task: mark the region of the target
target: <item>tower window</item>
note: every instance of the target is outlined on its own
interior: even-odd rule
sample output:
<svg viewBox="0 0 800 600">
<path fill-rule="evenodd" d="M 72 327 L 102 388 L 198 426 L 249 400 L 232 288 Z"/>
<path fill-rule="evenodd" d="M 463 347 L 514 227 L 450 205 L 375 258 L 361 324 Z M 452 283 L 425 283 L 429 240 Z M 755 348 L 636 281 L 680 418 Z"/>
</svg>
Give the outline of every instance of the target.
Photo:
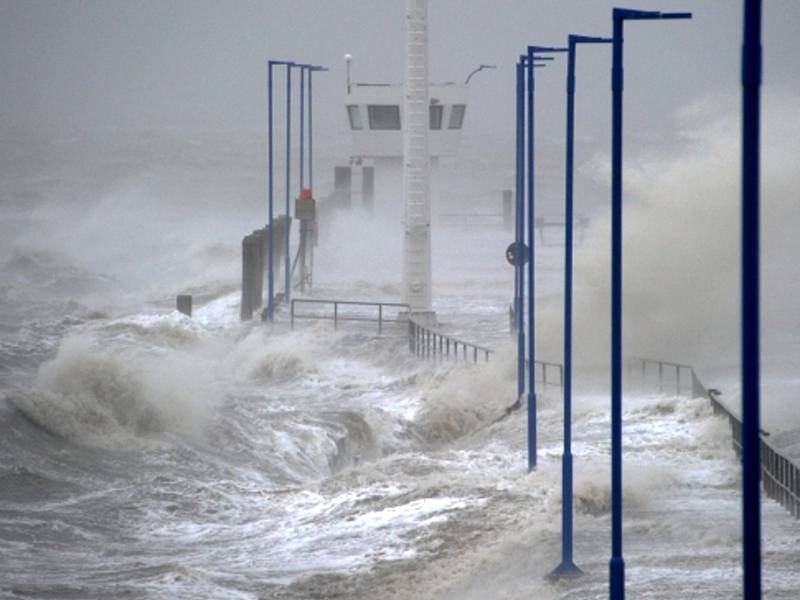
<svg viewBox="0 0 800 600">
<path fill-rule="evenodd" d="M 400 117 L 400 109 L 398 105 L 368 105 L 369 128 L 373 130 L 401 130 Z"/>
<path fill-rule="evenodd" d="M 359 105 L 348 105 L 347 110 L 350 123 L 351 129 L 355 130 L 359 130 L 363 129 L 363 125 L 360 113 Z"/>
<path fill-rule="evenodd" d="M 452 106 L 449 119 L 448 126 L 449 129 L 462 129 L 465 113 L 466 105 L 462 104 L 457 104 Z"/>
<path fill-rule="evenodd" d="M 431 130 L 439 130 L 442 128 L 443 114 L 443 105 L 435 105 L 431 104 L 429 108 L 429 126 Z"/>
</svg>

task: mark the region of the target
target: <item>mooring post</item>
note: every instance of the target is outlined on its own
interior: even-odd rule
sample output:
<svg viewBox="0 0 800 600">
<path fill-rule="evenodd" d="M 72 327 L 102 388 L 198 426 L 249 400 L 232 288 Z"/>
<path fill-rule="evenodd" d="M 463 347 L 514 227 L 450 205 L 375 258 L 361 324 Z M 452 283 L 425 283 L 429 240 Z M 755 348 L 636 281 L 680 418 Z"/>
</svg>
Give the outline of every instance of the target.
<svg viewBox="0 0 800 600">
<path fill-rule="evenodd" d="M 254 271 L 253 273 L 255 259 L 252 235 L 248 234 L 242 238 L 242 278 L 240 308 L 240 320 L 244 321 L 252 319 L 253 308 L 253 287 L 255 282 Z"/>
<path fill-rule="evenodd" d="M 176 307 L 177 311 L 187 316 L 192 317 L 192 294 L 181 294 L 176 296 Z"/>
</svg>

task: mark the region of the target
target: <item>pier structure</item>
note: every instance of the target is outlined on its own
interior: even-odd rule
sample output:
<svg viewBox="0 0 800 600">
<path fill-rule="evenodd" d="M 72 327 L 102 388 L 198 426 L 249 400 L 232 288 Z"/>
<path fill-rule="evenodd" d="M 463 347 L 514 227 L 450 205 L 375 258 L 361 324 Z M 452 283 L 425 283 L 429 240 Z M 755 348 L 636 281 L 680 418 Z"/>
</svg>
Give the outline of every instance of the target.
<svg viewBox="0 0 800 600">
<path fill-rule="evenodd" d="M 430 161 L 428 131 L 429 125 L 429 100 L 427 0 L 406 0 L 406 73 L 404 103 L 405 125 L 403 132 L 403 192 L 405 204 L 404 219 L 403 280 L 403 302 L 408 304 L 411 313 L 433 320 L 432 299 L 430 173 Z"/>
</svg>

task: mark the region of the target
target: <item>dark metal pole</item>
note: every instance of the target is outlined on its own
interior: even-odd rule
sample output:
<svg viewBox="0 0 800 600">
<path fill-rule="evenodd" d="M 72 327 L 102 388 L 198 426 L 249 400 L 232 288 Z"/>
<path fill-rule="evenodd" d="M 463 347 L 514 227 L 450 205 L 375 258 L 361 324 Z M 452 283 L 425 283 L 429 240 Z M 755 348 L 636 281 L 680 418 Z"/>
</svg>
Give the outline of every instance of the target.
<svg viewBox="0 0 800 600">
<path fill-rule="evenodd" d="M 574 108 L 576 41 L 571 34 L 568 38 L 567 98 L 565 205 L 565 271 L 564 294 L 564 330 L 563 339 L 564 349 L 563 400 L 564 404 L 563 425 L 562 488 L 562 562 L 556 570 L 559 574 L 580 574 L 580 569 L 573 563 L 573 500 L 571 438 L 571 356 L 572 328 L 572 255 L 573 233 L 572 229 L 573 213 L 573 167 L 574 145 Z"/>
<path fill-rule="evenodd" d="M 760 217 L 759 196 L 760 174 L 760 94 L 762 59 L 761 34 L 762 8 L 761 0 L 744 0 L 744 25 L 742 55 L 742 210 L 741 217 L 742 253 L 741 257 L 742 381 L 742 484 L 744 600 L 759 600 L 761 596 L 761 525 L 760 502 L 760 389 L 760 260 L 759 255 Z"/>
<path fill-rule="evenodd" d="M 270 60 L 268 63 L 268 231 L 269 238 L 268 261 L 268 294 L 266 314 L 266 318 L 272 322 L 274 315 L 274 284 L 273 261 L 273 191 L 274 187 L 273 158 L 273 68 L 275 61 Z"/>
<path fill-rule="evenodd" d="M 520 406 L 525 389 L 525 354 L 524 309 L 524 263 L 523 258 L 524 218 L 524 105 L 525 73 L 523 60 L 521 56 L 516 66 L 517 81 L 516 86 L 516 234 L 516 248 L 517 259 L 515 267 L 515 314 L 517 330 L 517 400 L 515 406 Z"/>
<path fill-rule="evenodd" d="M 621 378 L 620 367 L 622 351 L 621 345 L 622 237 L 622 124 L 623 92 L 623 20 L 615 8 L 613 15 L 612 84 L 612 190 L 611 215 L 612 223 L 611 241 L 612 247 L 611 272 L 611 440 L 612 534 L 612 555 L 610 561 L 610 600 L 624 600 L 624 562 L 622 546 L 622 503 Z"/>
<path fill-rule="evenodd" d="M 528 50 L 527 73 L 527 186 L 527 219 L 529 252 L 528 273 L 528 371 L 529 375 L 527 416 L 528 420 L 528 468 L 529 472 L 536 468 L 537 458 L 537 445 L 535 373 L 535 308 L 534 285 L 534 178 L 534 68 L 533 51 L 530 46 Z"/>
<path fill-rule="evenodd" d="M 313 72 L 318 69 L 311 67 L 308 72 L 308 127 L 309 131 L 308 136 L 308 160 L 309 188 L 313 190 L 313 104 L 312 100 L 313 96 L 312 85 Z"/>
<path fill-rule="evenodd" d="M 534 179 L 534 76 L 536 53 L 566 52 L 567 48 L 554 48 L 535 46 L 528 46 L 527 51 L 528 88 L 527 93 L 527 186 L 527 196 L 528 200 L 527 215 L 529 252 L 528 273 L 528 389 L 528 468 L 530 472 L 536 468 L 537 458 L 537 442 L 535 372 L 535 254 L 534 233 L 535 190 Z"/>
<path fill-rule="evenodd" d="M 566 134 L 565 212 L 565 268 L 564 291 L 564 327 L 563 344 L 564 362 L 562 375 L 564 408 L 563 425 L 562 488 L 562 562 L 551 574 L 557 577 L 573 577 L 583 573 L 573 562 L 573 459 L 571 451 L 571 414 L 572 352 L 573 230 L 573 185 L 575 100 L 577 43 L 610 43 L 611 39 L 569 35 L 568 40 Z"/>
<path fill-rule="evenodd" d="M 287 68 L 286 105 L 286 174 L 285 205 L 286 227 L 284 238 L 284 247 L 285 259 L 284 268 L 285 272 L 284 293 L 284 302 L 289 302 L 291 297 L 291 290 L 290 281 L 291 277 L 290 258 L 290 206 L 291 184 L 291 73 L 294 63 L 288 63 Z"/>
<path fill-rule="evenodd" d="M 612 135 L 611 268 L 611 462 L 612 512 L 612 554 L 609 565 L 610 600 L 625 600 L 625 580 L 622 542 L 623 538 L 622 531 L 622 135 L 623 113 L 623 26 L 626 19 L 636 20 L 690 18 L 689 13 L 664 13 L 615 8 L 612 12 L 613 28 L 612 52 Z"/>
<path fill-rule="evenodd" d="M 300 73 L 299 108 L 299 169 L 299 186 L 301 190 L 304 186 L 304 173 L 305 169 L 304 152 L 305 128 L 305 75 L 308 65 L 299 65 Z"/>
</svg>

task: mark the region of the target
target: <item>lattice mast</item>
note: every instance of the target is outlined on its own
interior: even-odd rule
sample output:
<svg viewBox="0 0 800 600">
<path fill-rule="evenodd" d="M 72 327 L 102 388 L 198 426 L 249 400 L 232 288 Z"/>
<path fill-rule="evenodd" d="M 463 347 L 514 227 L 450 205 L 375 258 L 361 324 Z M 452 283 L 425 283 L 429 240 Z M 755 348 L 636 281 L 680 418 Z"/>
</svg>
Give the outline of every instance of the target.
<svg viewBox="0 0 800 600">
<path fill-rule="evenodd" d="M 403 157 L 403 186 L 405 203 L 404 222 L 405 229 L 403 275 L 403 301 L 408 304 L 412 313 L 432 313 L 430 166 L 429 139 L 429 97 L 427 0 L 406 0 L 406 70 L 404 96 Z"/>
</svg>

